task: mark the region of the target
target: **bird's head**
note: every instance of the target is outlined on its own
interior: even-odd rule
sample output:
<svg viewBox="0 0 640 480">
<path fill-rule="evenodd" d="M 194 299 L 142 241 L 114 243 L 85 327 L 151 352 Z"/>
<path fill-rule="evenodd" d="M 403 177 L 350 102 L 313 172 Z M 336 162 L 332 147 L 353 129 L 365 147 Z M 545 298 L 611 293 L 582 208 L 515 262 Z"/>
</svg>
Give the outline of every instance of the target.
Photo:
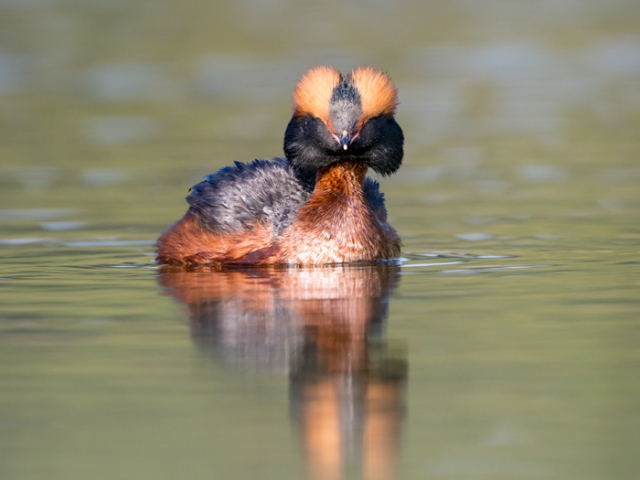
<svg viewBox="0 0 640 480">
<path fill-rule="evenodd" d="M 308 71 L 298 83 L 293 94 L 294 113 L 285 133 L 285 154 L 294 166 L 303 170 L 316 170 L 337 161 L 347 160 L 358 161 L 384 175 L 395 172 L 399 168 L 403 154 L 403 133 L 393 116 L 398 103 L 396 88 L 386 74 L 369 67 L 360 67 L 345 76 L 331 67 L 319 66 Z"/>
</svg>

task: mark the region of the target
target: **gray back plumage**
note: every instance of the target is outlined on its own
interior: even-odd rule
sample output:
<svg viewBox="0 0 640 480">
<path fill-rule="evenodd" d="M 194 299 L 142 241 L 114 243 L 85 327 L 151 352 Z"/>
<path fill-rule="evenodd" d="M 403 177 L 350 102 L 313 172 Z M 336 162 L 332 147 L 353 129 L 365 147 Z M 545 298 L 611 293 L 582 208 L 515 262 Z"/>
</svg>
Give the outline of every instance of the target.
<svg viewBox="0 0 640 480">
<path fill-rule="evenodd" d="M 234 166 L 228 166 L 211 175 L 206 176 L 205 180 L 193 186 L 186 199 L 190 206 L 190 210 L 202 225 L 217 233 L 230 233 L 253 229 L 256 223 L 263 223 L 270 226 L 273 235 L 277 236 L 294 222 L 300 208 L 309 200 L 315 184 L 315 174 L 301 171 L 292 167 L 286 159 L 276 157 L 273 161 L 255 160 L 249 163 L 234 162 Z M 384 211 L 384 196 L 379 190 L 378 182 L 367 178 L 364 187 L 364 192 L 367 203 L 373 211 Z"/>
</svg>

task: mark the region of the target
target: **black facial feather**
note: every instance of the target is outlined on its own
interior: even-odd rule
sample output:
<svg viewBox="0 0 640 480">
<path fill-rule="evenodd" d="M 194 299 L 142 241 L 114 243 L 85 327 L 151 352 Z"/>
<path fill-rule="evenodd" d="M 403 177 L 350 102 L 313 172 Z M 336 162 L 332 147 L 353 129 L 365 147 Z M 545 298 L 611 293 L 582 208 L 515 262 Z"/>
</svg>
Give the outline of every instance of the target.
<svg viewBox="0 0 640 480">
<path fill-rule="evenodd" d="M 397 171 L 402 162 L 404 137 L 401 128 L 393 118 L 382 115 L 369 120 L 362 128 L 359 135 L 345 152 L 341 146 L 330 134 L 325 124 L 319 119 L 308 115 L 301 118 L 295 117 L 290 121 L 285 132 L 284 149 L 287 158 L 295 168 L 308 171 L 315 171 L 334 162 L 347 160 L 360 162 L 382 175 L 389 175 Z"/>
<path fill-rule="evenodd" d="M 330 134 L 323 121 L 310 115 L 303 117 L 293 117 L 286 128 L 284 139 L 284 151 L 287 158 L 296 169 L 313 172 L 338 160 L 342 150 L 340 146 Z"/>
<path fill-rule="evenodd" d="M 403 150 L 404 136 L 401 128 L 394 118 L 383 115 L 380 115 L 369 120 L 362 128 L 358 137 L 354 140 L 349 149 L 356 160 L 360 161 L 368 167 L 385 176 L 395 173 L 400 167 L 403 157 Z"/>
</svg>

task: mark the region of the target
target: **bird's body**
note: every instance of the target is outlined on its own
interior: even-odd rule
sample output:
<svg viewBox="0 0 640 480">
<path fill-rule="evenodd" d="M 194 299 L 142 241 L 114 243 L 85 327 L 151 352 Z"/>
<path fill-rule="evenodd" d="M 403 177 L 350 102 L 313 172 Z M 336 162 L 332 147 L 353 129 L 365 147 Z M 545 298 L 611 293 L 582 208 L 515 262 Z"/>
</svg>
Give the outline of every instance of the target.
<svg viewBox="0 0 640 480">
<path fill-rule="evenodd" d="M 383 196 L 379 191 L 378 183 L 365 176 L 369 167 L 382 174 L 390 174 L 399 168 L 403 153 L 402 131 L 393 117 L 397 102 L 395 88 L 386 75 L 369 68 L 358 68 L 346 77 L 329 67 L 317 67 L 308 72 L 298 84 L 294 93 L 294 113 L 285 133 L 284 147 L 286 158 L 256 161 L 224 168 L 194 186 L 187 200 L 190 206 L 185 216 L 166 231 L 157 241 L 157 258 L 160 263 L 179 265 L 267 265 L 272 264 L 319 265 L 388 259 L 399 256 L 400 238 L 387 222 Z"/>
</svg>

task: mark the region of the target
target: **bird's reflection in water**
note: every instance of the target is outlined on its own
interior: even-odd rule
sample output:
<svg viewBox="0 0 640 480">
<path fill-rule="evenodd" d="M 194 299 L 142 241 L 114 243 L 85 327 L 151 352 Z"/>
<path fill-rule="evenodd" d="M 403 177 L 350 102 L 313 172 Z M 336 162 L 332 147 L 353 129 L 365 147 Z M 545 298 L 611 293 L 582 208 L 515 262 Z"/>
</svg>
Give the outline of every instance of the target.
<svg viewBox="0 0 640 480">
<path fill-rule="evenodd" d="M 393 479 L 404 408 L 404 388 L 408 365 L 403 348 L 392 348 L 383 336 L 384 320 L 387 314 L 389 295 L 398 283 L 398 268 L 391 266 L 345 266 L 331 268 L 230 270 L 226 271 L 197 271 L 161 270 L 160 281 L 167 293 L 187 305 L 193 341 L 205 352 L 232 367 L 288 372 L 290 376 L 291 408 L 293 418 L 301 434 L 309 479 L 341 479 L 347 470 L 362 468 L 362 477 L 368 480 Z"/>
</svg>

